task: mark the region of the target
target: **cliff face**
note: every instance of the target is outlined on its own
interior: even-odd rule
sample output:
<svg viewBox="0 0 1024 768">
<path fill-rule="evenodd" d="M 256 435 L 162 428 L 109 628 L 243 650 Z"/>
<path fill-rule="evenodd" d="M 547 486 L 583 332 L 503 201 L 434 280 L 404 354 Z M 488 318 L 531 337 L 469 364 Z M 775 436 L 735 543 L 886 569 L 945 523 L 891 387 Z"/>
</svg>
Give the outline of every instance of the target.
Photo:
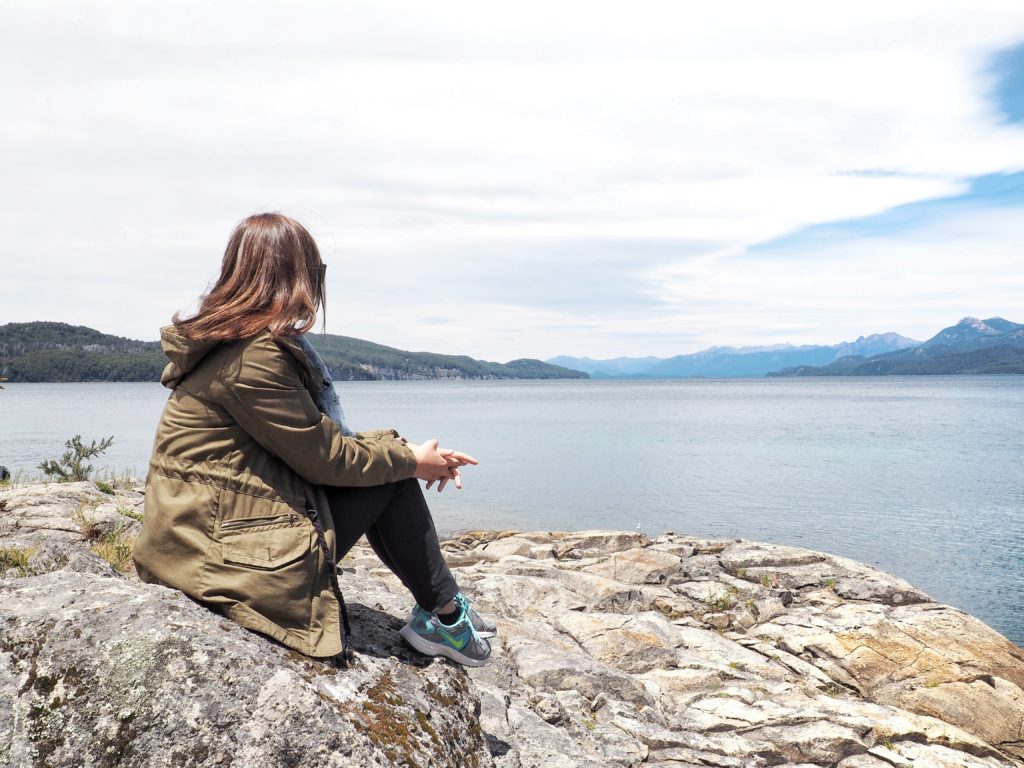
<svg viewBox="0 0 1024 768">
<path fill-rule="evenodd" d="M 1024 766 L 1024 652 L 979 621 L 870 566 L 817 552 L 738 540 L 707 540 L 668 534 L 652 540 L 633 532 L 471 532 L 443 544 L 462 586 L 500 626 L 491 665 L 468 671 L 442 660 L 427 660 L 404 647 L 397 634 L 411 603 L 403 586 L 361 545 L 344 560 L 342 582 L 352 613 L 357 660 L 348 670 L 300 657 L 230 623 L 171 590 L 140 583 L 95 554 L 116 562 L 133 535 L 142 498 L 137 489 L 109 496 L 84 483 L 0 491 L 0 765 L 263 766 L 319 765 L 498 766 L 843 766 Z"/>
</svg>

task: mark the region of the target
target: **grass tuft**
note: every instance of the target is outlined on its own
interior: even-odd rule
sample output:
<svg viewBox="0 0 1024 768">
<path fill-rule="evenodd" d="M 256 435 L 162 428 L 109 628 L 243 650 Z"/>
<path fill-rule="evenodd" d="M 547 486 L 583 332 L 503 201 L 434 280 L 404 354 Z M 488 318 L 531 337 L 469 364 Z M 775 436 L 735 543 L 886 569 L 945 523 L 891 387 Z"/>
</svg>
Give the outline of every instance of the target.
<svg viewBox="0 0 1024 768">
<path fill-rule="evenodd" d="M 0 548 L 0 572 L 4 572 L 14 569 L 19 577 L 25 577 L 34 575 L 34 571 L 29 564 L 29 559 L 35 550 L 16 547 Z"/>
<path fill-rule="evenodd" d="M 134 537 L 127 535 L 119 525 L 113 532 L 99 536 L 90 548 L 94 553 L 106 561 L 120 573 L 126 573 L 133 567 L 132 556 L 132 550 L 134 542 Z"/>
<path fill-rule="evenodd" d="M 705 599 L 705 604 L 710 612 L 720 612 L 730 609 L 735 606 L 736 602 L 737 589 L 733 585 L 729 585 L 724 592 L 716 597 L 709 597 Z"/>
<path fill-rule="evenodd" d="M 116 508 L 116 511 L 123 516 L 130 518 L 139 522 L 143 522 L 144 518 L 143 512 L 133 507 L 125 506 L 121 505 Z"/>
</svg>

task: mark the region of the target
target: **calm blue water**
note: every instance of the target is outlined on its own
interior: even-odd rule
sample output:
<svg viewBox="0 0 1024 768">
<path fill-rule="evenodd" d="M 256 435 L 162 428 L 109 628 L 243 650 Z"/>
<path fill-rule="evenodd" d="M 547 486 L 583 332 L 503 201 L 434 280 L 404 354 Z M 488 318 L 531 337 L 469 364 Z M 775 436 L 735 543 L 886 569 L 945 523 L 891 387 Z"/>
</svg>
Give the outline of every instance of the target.
<svg viewBox="0 0 1024 768">
<path fill-rule="evenodd" d="M 445 445 L 473 453 L 482 464 L 465 472 L 465 489 L 429 495 L 441 531 L 470 528 L 573 529 L 601 527 L 741 537 L 807 547 L 853 557 L 900 575 L 938 599 L 975 614 L 1019 644 L 1024 646 L 1024 612 L 1019 584 L 1024 583 L 1024 449 L 1020 424 L 1024 423 L 1024 377 L 888 377 L 869 379 L 722 380 L 706 381 L 401 382 L 344 383 L 339 386 L 349 420 L 356 429 L 395 427 L 414 440 L 438 436 Z M 144 472 L 155 426 L 167 392 L 157 384 L 8 384 L 0 394 L 0 464 L 32 472 L 41 459 L 60 454 L 64 439 L 78 432 L 88 439 L 114 434 L 115 444 L 99 463 L 102 468 Z"/>
</svg>

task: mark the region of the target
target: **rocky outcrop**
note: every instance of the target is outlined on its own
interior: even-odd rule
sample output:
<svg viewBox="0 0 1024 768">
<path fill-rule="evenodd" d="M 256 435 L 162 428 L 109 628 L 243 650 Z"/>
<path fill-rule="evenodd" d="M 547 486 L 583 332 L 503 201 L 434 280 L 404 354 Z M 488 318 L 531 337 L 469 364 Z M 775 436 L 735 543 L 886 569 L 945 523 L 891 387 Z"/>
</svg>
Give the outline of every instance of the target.
<svg viewBox="0 0 1024 768">
<path fill-rule="evenodd" d="M 59 486 L 26 486 L 0 494 L 0 765 L 227 766 L 352 765 L 463 766 L 807 766 L 1024 766 L 1024 651 L 968 614 L 937 603 L 905 581 L 854 561 L 801 549 L 737 540 L 712 540 L 666 534 L 653 540 L 634 532 L 469 532 L 442 544 L 477 609 L 499 619 L 492 664 L 472 671 L 415 655 L 396 636 L 410 605 L 407 592 L 365 545 L 357 546 L 342 562 L 342 584 L 351 607 L 357 659 L 348 670 L 304 658 L 240 628 L 168 589 L 143 584 L 117 569 L 117 539 L 131 539 L 142 498 L 138 490 L 102 495 L 90 483 Z"/>
</svg>

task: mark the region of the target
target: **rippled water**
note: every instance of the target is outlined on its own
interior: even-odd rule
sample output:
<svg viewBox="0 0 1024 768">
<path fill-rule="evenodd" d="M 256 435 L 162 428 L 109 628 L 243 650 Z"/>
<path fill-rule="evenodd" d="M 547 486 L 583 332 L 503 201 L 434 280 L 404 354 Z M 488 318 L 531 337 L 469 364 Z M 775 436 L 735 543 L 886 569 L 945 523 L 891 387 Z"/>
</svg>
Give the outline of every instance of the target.
<svg viewBox="0 0 1024 768">
<path fill-rule="evenodd" d="M 1024 453 L 1020 425 L 1024 419 L 1024 377 L 889 377 L 865 379 L 727 380 L 699 381 L 408 382 L 342 383 L 340 392 L 353 428 L 395 427 L 414 440 L 435 436 L 480 458 L 481 466 L 466 471 L 466 489 L 429 495 L 439 528 L 446 531 L 470 528 L 573 529 L 603 527 L 740 537 L 808 547 L 856 558 L 902 576 L 937 599 L 974 613 L 1019 644 L 1024 644 L 1024 614 L 1020 586 L 1024 579 Z M 113 434 L 116 442 L 100 463 L 103 467 L 144 472 L 155 425 L 167 393 L 158 384 L 9 384 L 0 395 L 0 464 L 32 471 L 41 459 L 61 453 L 63 440 L 77 432 L 90 439 Z"/>
</svg>

